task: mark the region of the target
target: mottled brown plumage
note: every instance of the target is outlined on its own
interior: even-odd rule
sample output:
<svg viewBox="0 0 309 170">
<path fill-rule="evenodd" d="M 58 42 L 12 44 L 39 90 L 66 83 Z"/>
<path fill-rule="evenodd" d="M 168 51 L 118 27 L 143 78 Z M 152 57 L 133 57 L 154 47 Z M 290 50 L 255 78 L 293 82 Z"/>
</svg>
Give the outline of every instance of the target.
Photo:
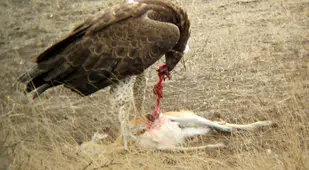
<svg viewBox="0 0 309 170">
<path fill-rule="evenodd" d="M 94 15 L 73 30 L 68 37 L 50 47 L 38 56 L 35 66 L 19 78 L 20 82 L 28 83 L 24 92 L 28 93 L 35 90 L 34 98 L 48 89 L 62 84 L 66 87 L 84 96 L 89 95 L 101 89 L 111 85 L 110 96 L 112 112 L 118 112 L 118 117 L 121 124 L 121 129 L 124 142 L 124 148 L 127 149 L 127 138 L 132 135 L 128 126 L 129 118 L 128 113 L 132 100 L 137 111 L 142 111 L 136 106 L 142 107 L 143 101 L 137 101 L 138 98 L 143 99 L 145 90 L 140 87 L 147 83 L 137 81 L 147 81 L 143 77 L 143 71 L 158 60 L 165 54 L 168 71 L 172 71 L 183 55 L 190 33 L 189 29 L 190 25 L 187 15 L 182 9 L 172 4 L 157 0 L 138 0 L 140 1 L 121 4 L 107 9 Z M 142 93 L 142 97 L 136 97 L 138 92 Z M 139 75 L 138 79 L 133 75 Z M 134 90 L 136 86 L 140 90 Z"/>
<path fill-rule="evenodd" d="M 27 93 L 36 89 L 36 96 L 42 93 L 49 88 L 62 84 L 66 87 L 85 96 L 89 95 L 103 88 L 115 83 L 129 76 L 141 74 L 147 68 L 165 55 L 169 71 L 173 70 L 176 65 L 180 60 L 185 49 L 190 33 L 189 29 L 190 25 L 187 15 L 181 8 L 169 3 L 157 0 L 140 0 L 136 2 L 126 3 L 114 6 L 96 14 L 74 29 L 66 38 L 50 47 L 38 56 L 35 66 L 19 78 L 20 82 L 28 83 L 25 92 Z"/>
</svg>

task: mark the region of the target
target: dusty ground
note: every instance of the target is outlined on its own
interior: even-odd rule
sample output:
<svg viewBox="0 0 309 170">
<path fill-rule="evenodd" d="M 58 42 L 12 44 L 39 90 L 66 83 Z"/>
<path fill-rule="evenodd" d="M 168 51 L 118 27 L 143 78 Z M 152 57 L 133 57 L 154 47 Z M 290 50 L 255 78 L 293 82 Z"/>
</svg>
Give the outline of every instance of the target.
<svg viewBox="0 0 309 170">
<path fill-rule="evenodd" d="M 53 0 L 49 1 L 31 0 L 1 0 L 0 5 L 0 59 L 1 63 L 0 70 L 1 79 L 0 86 L 1 107 L 0 116 L 0 169 L 96 169 L 174 169 L 309 169 L 309 116 L 309 0 L 185 0 L 178 2 L 188 11 L 192 24 L 192 36 L 189 42 L 190 50 L 182 64 L 173 73 L 173 79 L 165 83 L 165 98 L 162 105 L 164 111 L 176 110 L 184 107 L 201 114 L 209 111 L 211 118 L 221 118 L 236 123 L 247 123 L 259 120 L 272 120 L 280 123 L 278 128 L 267 128 L 254 133 L 226 135 L 212 135 L 198 139 L 199 144 L 224 141 L 230 146 L 226 149 L 189 153 L 169 153 L 142 151 L 133 148 L 131 153 L 123 154 L 110 154 L 91 157 L 77 150 L 79 142 L 87 140 L 96 132 L 115 134 L 118 126 L 116 116 L 107 114 L 108 103 L 106 89 L 98 93 L 92 98 L 82 98 L 62 88 L 49 91 L 39 100 L 32 103 L 19 92 L 21 85 L 15 83 L 17 77 L 26 69 L 32 66 L 34 57 L 47 47 L 63 37 L 77 24 L 101 8 L 117 3 L 119 1 L 77 0 Z M 156 80 L 154 68 L 148 72 L 150 80 L 147 92 L 146 110 L 151 111 L 154 105 L 154 99 L 151 89 Z M 100 167 L 111 160 L 121 164 Z"/>
</svg>

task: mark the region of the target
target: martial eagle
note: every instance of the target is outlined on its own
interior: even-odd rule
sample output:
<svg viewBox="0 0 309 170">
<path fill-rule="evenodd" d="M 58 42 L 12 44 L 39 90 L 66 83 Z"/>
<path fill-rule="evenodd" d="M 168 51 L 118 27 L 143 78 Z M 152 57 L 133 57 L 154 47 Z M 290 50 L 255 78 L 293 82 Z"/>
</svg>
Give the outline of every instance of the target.
<svg viewBox="0 0 309 170">
<path fill-rule="evenodd" d="M 121 122 L 121 129 L 125 139 L 128 134 L 127 130 L 128 118 L 125 108 L 130 104 L 130 101 L 133 97 L 133 87 L 136 79 L 136 75 L 140 75 L 146 69 L 157 61 L 164 55 L 166 60 L 167 67 L 159 71 L 167 73 L 173 70 L 182 57 L 190 35 L 190 22 L 186 13 L 183 9 L 171 3 L 158 0 L 136 0 L 138 1 L 119 4 L 99 12 L 86 20 L 75 28 L 67 37 L 48 48 L 36 58 L 36 65 L 20 77 L 19 81 L 27 84 L 25 89 L 25 93 L 35 91 L 34 98 L 50 88 L 61 85 L 84 96 L 87 96 L 99 90 L 111 85 L 113 87 L 111 91 L 114 95 L 112 103 L 119 113 L 119 118 Z"/>
</svg>

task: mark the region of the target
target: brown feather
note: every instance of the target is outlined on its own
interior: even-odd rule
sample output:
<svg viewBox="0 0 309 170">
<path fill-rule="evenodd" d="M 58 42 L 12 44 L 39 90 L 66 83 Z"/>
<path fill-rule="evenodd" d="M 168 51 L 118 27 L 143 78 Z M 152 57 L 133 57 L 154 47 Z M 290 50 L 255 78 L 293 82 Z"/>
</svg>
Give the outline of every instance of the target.
<svg viewBox="0 0 309 170">
<path fill-rule="evenodd" d="M 30 92 L 36 88 L 39 88 L 41 93 L 51 87 L 63 84 L 68 88 L 83 95 L 89 95 L 128 76 L 140 74 L 146 69 L 166 54 L 166 61 L 171 71 L 181 58 L 190 34 L 189 30 L 190 24 L 186 13 L 180 8 L 172 4 L 163 2 L 158 0 L 141 0 L 137 2 L 120 4 L 107 9 L 103 12 L 100 12 L 86 20 L 84 23 L 76 27 L 68 37 L 50 47 L 37 57 L 37 65 L 28 72 L 21 76 L 19 80 L 28 84 L 27 85 L 25 92 Z"/>
</svg>

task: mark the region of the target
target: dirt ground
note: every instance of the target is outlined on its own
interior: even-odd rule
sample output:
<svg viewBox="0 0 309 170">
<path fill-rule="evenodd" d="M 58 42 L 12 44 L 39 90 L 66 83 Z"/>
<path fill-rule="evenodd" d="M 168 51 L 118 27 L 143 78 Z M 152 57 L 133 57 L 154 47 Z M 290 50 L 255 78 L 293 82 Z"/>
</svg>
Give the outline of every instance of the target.
<svg viewBox="0 0 309 170">
<path fill-rule="evenodd" d="M 46 48 L 67 35 L 74 27 L 90 15 L 103 8 L 121 2 L 102 0 L 1 0 L 0 5 L 0 78 L 0 109 L 0 169 L 14 170 L 71 169 L 189 169 L 309 169 L 309 105 L 309 0 L 184 0 L 177 2 L 187 10 L 192 24 L 191 37 L 189 41 L 190 51 L 172 74 L 173 78 L 165 83 L 163 106 L 163 111 L 189 109 L 199 114 L 215 119 L 221 118 L 234 123 L 248 123 L 260 120 L 272 120 L 280 125 L 275 128 L 265 128 L 253 133 L 243 133 L 227 135 L 212 134 L 194 139 L 193 144 L 224 142 L 228 144 L 228 148 L 217 150 L 208 150 L 195 152 L 175 153 L 146 151 L 132 148 L 130 153 L 89 155 L 79 150 L 79 144 L 90 139 L 95 132 L 111 134 L 110 141 L 117 132 L 118 124 L 117 115 L 108 115 L 108 90 L 101 90 L 92 97 L 82 98 L 61 87 L 50 90 L 38 100 L 33 102 L 21 92 L 23 85 L 16 83 L 17 77 L 28 68 L 32 66 L 34 58 Z M 156 80 L 155 65 L 147 73 L 149 79 L 145 109 L 150 112 L 155 105 L 152 88 Z M 118 164 L 103 165 L 112 161 Z"/>
</svg>

